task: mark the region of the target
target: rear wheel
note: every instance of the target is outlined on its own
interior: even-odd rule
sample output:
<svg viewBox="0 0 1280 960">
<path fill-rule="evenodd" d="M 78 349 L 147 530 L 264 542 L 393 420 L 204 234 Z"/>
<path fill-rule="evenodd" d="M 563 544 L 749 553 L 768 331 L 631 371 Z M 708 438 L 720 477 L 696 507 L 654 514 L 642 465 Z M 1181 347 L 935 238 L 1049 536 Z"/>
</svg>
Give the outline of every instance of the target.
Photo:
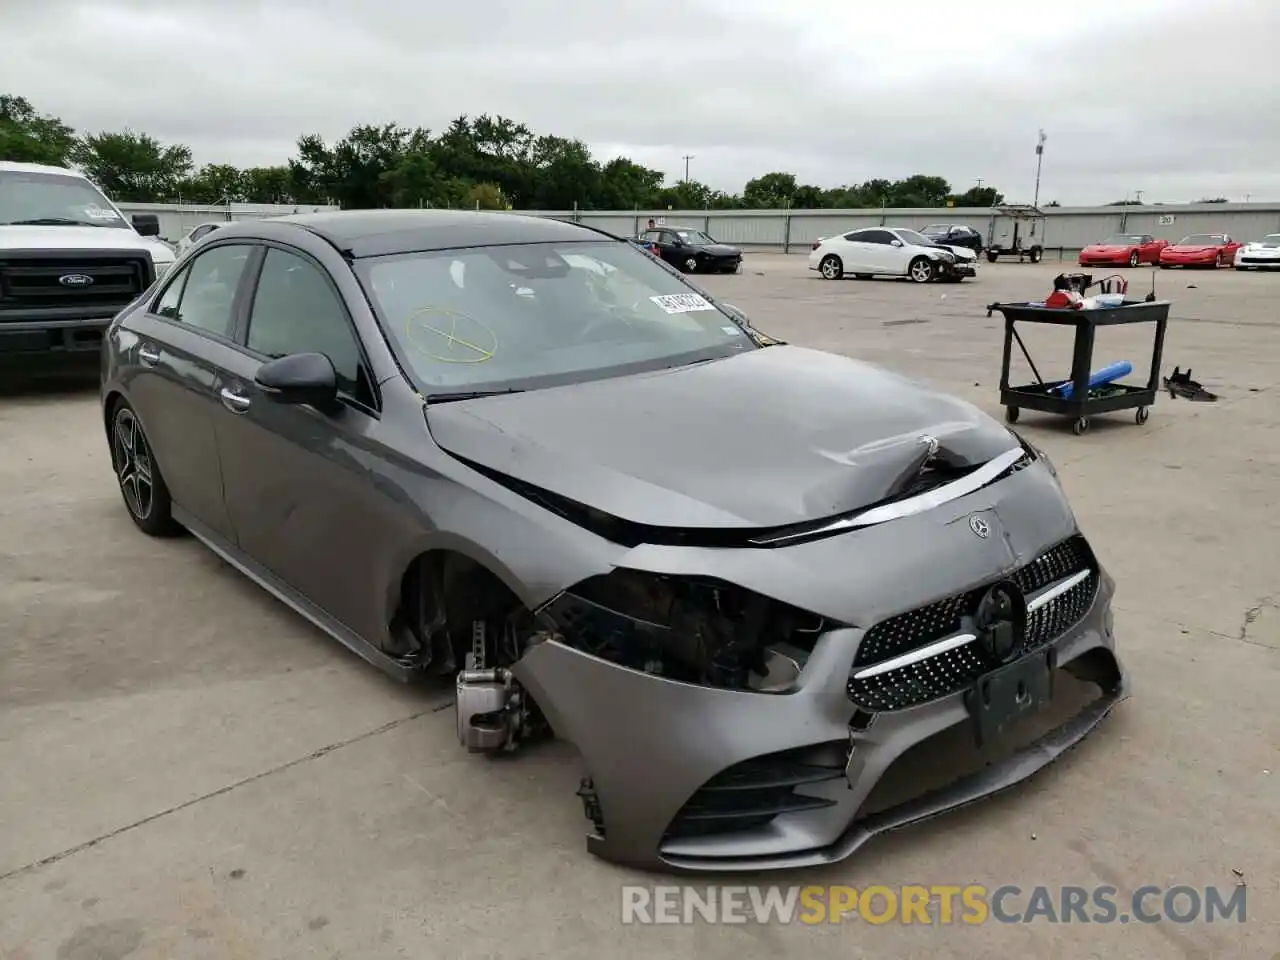
<svg viewBox="0 0 1280 960">
<path fill-rule="evenodd" d="M 122 496 L 131 519 L 139 529 L 151 536 L 174 536 L 182 531 L 172 517 L 170 496 L 141 425 L 129 404 L 121 399 L 114 408 L 111 419 L 110 437 L 112 464 Z"/>
<path fill-rule="evenodd" d="M 998 258 L 998 253 L 993 250 L 988 250 L 986 254 L 987 258 L 990 263 L 996 263 Z"/>
<path fill-rule="evenodd" d="M 692 273 L 696 271 L 698 266 L 698 262 L 696 258 L 692 256 L 689 256 L 681 260 L 680 266 L 683 272 Z"/>
<path fill-rule="evenodd" d="M 820 261 L 819 268 L 820 273 L 825 279 L 832 280 L 837 280 L 842 278 L 844 274 L 842 260 L 837 256 L 833 254 L 829 254 Z"/>
<path fill-rule="evenodd" d="M 932 262 L 924 256 L 913 259 L 909 265 L 907 275 L 914 283 L 927 283 L 934 279 L 935 271 Z"/>
<path fill-rule="evenodd" d="M 1129 267 L 1137 267 L 1140 263 L 1140 256 L 1138 251 L 1132 251 L 1129 257 L 1128 261 Z"/>
<path fill-rule="evenodd" d="M 1039 247 L 1033 247 L 1029 254 L 1029 261 L 1034 264 L 1040 262 L 1042 258 L 1042 249 Z"/>
</svg>

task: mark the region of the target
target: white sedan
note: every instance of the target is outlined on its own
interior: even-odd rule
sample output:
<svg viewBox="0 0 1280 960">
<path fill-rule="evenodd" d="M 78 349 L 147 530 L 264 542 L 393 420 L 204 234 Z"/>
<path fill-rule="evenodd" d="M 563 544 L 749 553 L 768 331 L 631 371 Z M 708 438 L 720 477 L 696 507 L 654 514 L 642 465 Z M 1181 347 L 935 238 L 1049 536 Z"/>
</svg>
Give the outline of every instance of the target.
<svg viewBox="0 0 1280 960">
<path fill-rule="evenodd" d="M 179 242 L 177 248 L 179 255 L 183 254 L 193 245 L 219 228 L 226 225 L 226 221 L 212 221 L 199 224 L 186 234 Z"/>
<path fill-rule="evenodd" d="M 1280 269 L 1280 233 L 1265 236 L 1261 241 L 1248 243 L 1238 248 L 1234 260 L 1234 269 L 1243 271 L 1250 270 Z"/>
<path fill-rule="evenodd" d="M 848 233 L 822 239 L 814 243 L 809 258 L 809 268 L 817 271 L 826 279 L 839 279 L 850 272 L 859 279 L 867 279 L 877 276 L 901 276 L 918 283 L 940 280 L 957 282 L 976 275 L 977 254 L 965 248 L 942 246 L 911 229 L 878 227 L 859 229 Z"/>
</svg>

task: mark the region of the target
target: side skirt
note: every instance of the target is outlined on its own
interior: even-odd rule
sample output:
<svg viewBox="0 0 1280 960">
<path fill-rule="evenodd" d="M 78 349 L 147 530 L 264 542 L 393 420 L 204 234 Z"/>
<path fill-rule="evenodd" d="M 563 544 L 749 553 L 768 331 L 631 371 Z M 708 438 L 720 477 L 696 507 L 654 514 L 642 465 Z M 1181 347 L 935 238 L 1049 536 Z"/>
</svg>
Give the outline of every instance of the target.
<svg viewBox="0 0 1280 960">
<path fill-rule="evenodd" d="M 298 614 L 366 661 L 396 680 L 410 682 L 417 679 L 418 672 L 402 664 L 371 644 L 292 589 L 280 579 L 203 525 L 175 504 L 172 508 L 173 518 L 213 552 Z"/>
</svg>

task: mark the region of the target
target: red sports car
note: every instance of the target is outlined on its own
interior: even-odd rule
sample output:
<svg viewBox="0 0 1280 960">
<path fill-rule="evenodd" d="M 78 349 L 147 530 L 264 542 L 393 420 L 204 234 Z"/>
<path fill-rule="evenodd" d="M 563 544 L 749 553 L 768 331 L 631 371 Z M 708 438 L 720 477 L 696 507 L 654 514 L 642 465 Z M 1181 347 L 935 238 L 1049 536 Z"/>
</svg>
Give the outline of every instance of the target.
<svg viewBox="0 0 1280 960">
<path fill-rule="evenodd" d="M 1225 234 L 1196 234 L 1184 237 L 1176 244 L 1167 246 L 1161 251 L 1159 263 L 1162 268 L 1168 268 L 1176 266 L 1213 268 L 1223 266 L 1230 266 L 1233 262 L 1236 251 L 1242 244 Z"/>
<path fill-rule="evenodd" d="M 1168 240 L 1159 240 L 1149 235 L 1131 234 L 1120 234 L 1083 248 L 1079 256 L 1079 266 L 1124 265 L 1136 267 L 1142 264 L 1155 264 L 1159 262 L 1161 250 L 1168 246 Z"/>
</svg>

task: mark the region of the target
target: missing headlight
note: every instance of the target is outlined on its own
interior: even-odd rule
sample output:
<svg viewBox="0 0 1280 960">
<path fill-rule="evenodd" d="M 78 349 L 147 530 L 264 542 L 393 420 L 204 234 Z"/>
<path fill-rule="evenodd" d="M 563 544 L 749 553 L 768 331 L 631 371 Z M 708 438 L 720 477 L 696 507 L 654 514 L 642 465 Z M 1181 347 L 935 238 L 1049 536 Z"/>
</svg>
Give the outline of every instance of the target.
<svg viewBox="0 0 1280 960">
<path fill-rule="evenodd" d="M 834 625 L 820 617 L 723 581 L 657 575 L 619 568 L 610 574 L 591 578 L 560 595 L 545 609 L 569 644 L 624 667 L 682 681 L 731 689 L 779 692 L 787 689 L 809 655 L 819 634 Z"/>
</svg>

